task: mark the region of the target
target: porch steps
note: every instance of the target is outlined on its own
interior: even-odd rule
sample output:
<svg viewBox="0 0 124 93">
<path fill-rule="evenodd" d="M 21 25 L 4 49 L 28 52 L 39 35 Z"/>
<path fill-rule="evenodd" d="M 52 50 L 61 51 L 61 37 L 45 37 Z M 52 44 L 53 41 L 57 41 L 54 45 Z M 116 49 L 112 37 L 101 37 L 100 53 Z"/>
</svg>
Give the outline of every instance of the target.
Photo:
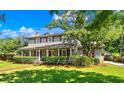
<svg viewBox="0 0 124 93">
<path fill-rule="evenodd" d="M 35 66 L 38 66 L 42 64 L 44 62 L 42 61 L 38 61 L 37 59 L 34 63 Z"/>
</svg>

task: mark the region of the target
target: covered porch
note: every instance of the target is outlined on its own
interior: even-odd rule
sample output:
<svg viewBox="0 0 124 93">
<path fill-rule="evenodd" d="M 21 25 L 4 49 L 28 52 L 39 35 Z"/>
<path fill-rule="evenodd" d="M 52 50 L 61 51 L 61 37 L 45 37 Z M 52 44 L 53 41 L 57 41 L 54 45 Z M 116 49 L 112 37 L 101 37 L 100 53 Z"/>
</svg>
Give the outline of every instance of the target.
<svg viewBox="0 0 124 93">
<path fill-rule="evenodd" d="M 74 54 L 74 50 L 75 50 L 73 46 L 65 45 L 53 45 L 55 46 L 51 46 L 37 47 L 25 47 L 21 49 L 21 56 L 24 56 L 24 52 L 22 51 L 26 51 L 24 50 L 28 51 L 27 57 L 28 56 L 36 56 L 38 60 L 42 60 L 40 59 L 44 56 L 70 56 Z M 80 54 L 84 53 L 81 51 L 80 51 L 76 51 Z"/>
</svg>

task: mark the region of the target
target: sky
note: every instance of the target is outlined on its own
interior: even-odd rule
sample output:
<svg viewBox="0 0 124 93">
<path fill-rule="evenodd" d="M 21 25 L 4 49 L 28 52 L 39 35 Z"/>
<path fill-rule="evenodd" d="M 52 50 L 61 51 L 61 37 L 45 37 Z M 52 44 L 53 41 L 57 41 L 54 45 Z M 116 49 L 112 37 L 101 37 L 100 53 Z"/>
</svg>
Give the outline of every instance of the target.
<svg viewBox="0 0 124 93">
<path fill-rule="evenodd" d="M 2 10 L 4 11 L 0 11 L 0 13 L 5 13 L 5 22 L 0 22 L 0 33 L 3 33 L 1 34 L 0 34 L 0 38 L 6 38 L 10 37 L 14 38 L 20 35 L 32 36 L 35 32 L 40 32 L 42 34 L 47 32 L 52 33 L 62 33 L 63 31 L 63 30 L 59 28 L 55 28 L 50 30 L 47 28 L 46 29 L 46 25 L 50 23 L 51 21 L 52 20 L 56 18 L 56 16 L 53 16 L 49 15 L 49 11 L 47 10 Z"/>
</svg>

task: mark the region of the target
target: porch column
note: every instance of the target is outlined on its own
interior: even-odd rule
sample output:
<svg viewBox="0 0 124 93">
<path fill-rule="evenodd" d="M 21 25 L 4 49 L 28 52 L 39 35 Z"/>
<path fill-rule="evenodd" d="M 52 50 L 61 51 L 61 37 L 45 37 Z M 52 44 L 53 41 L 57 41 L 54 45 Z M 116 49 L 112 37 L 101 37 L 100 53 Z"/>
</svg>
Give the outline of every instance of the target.
<svg viewBox="0 0 124 93">
<path fill-rule="evenodd" d="M 38 59 L 40 62 L 40 50 L 38 50 Z"/>
<path fill-rule="evenodd" d="M 29 55 L 31 58 L 31 50 L 29 50 Z"/>
<path fill-rule="evenodd" d="M 46 49 L 46 54 L 48 57 L 48 51 L 50 50 Z"/>
<path fill-rule="evenodd" d="M 70 48 L 70 57 L 72 54 L 72 48 Z"/>
<path fill-rule="evenodd" d="M 58 47 L 58 56 L 60 56 L 60 50 L 59 52 L 60 49 Z"/>
<path fill-rule="evenodd" d="M 23 51 L 21 51 L 21 56 L 23 56 Z"/>
</svg>

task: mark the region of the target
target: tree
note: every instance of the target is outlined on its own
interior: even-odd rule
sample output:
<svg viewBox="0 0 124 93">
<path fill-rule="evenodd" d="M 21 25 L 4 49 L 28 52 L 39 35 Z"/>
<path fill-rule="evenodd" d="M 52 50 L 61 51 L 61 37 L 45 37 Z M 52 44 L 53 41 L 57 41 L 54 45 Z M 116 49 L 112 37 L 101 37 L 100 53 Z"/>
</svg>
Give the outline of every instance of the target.
<svg viewBox="0 0 124 93">
<path fill-rule="evenodd" d="M 95 13 L 91 14 L 90 11 L 87 15 L 87 11 L 79 11 L 75 10 L 77 11 L 63 11 L 65 12 L 60 11 L 56 12 L 56 15 L 58 15 L 58 18 L 52 21 L 52 22 L 47 26 L 51 28 L 55 27 L 59 27 L 65 30 L 65 34 L 69 37 L 71 37 L 77 39 L 81 42 L 81 44 L 83 47 L 84 51 L 86 51 L 88 56 L 91 56 L 91 52 L 96 49 L 100 48 L 104 44 L 112 42 L 118 39 L 122 33 L 122 29 L 121 31 L 118 23 L 116 18 L 115 20 L 115 17 L 119 14 L 115 11 L 92 11 Z M 91 19 L 91 20 L 87 22 L 87 21 L 90 17 Z M 91 17 L 95 14 L 95 18 Z"/>
<path fill-rule="evenodd" d="M 92 52 L 97 49 L 99 49 L 105 46 L 104 45 L 104 44 L 117 40 L 120 36 L 122 32 L 121 30 L 118 29 L 120 28 L 116 29 L 112 28 L 108 30 L 103 29 L 105 30 L 97 31 L 88 31 L 84 29 L 78 30 L 74 31 L 76 30 L 71 30 L 64 33 L 69 37 L 72 37 L 79 40 L 80 41 L 84 51 L 87 53 L 87 56 L 92 56 Z"/>
<path fill-rule="evenodd" d="M 70 11 L 64 10 L 66 11 L 61 11 L 55 12 L 55 16 L 56 14 L 57 18 L 53 20 L 52 21 L 48 26 L 50 28 L 59 27 L 65 30 L 65 31 L 75 29 L 79 29 L 84 27 L 85 16 L 84 18 L 84 16 L 88 13 L 85 11 L 78 11 L 76 10 Z M 52 15 L 54 14 L 54 11 L 49 11 L 52 12 L 53 12 Z"/>
<path fill-rule="evenodd" d="M 2 54 L 11 53 L 15 53 L 15 52 L 20 46 L 21 39 L 19 38 L 14 39 L 10 38 L 5 38 L 7 39 L 0 39 L 0 53 Z"/>
<path fill-rule="evenodd" d="M 55 11 L 50 11 L 50 14 L 54 15 L 53 14 L 57 16 L 57 18 L 51 21 L 51 24 L 50 22 L 48 26 L 51 30 L 51 28 L 59 27 L 65 30 L 66 31 L 74 29 L 80 29 L 84 28 L 88 30 L 96 30 L 94 29 L 100 30 L 102 27 L 108 25 L 106 24 L 111 22 L 109 22 L 113 15 L 114 11 L 110 10 L 97 11 L 81 10 L 75 10 L 71 11 L 71 10 L 66 11 L 68 10 L 61 11 L 53 10 Z"/>
</svg>

